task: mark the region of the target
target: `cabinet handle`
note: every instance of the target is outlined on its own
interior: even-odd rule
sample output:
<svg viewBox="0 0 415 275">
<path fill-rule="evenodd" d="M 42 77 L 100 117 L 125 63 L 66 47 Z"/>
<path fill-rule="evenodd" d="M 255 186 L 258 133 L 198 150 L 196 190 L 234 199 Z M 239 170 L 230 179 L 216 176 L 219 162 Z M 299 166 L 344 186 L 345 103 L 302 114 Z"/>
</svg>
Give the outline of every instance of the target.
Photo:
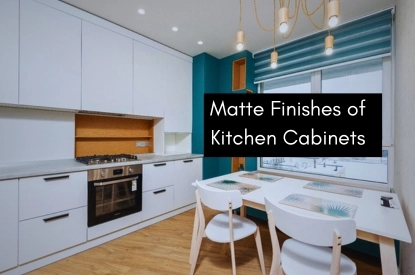
<svg viewBox="0 0 415 275">
<path fill-rule="evenodd" d="M 154 164 L 155 167 L 164 166 L 167 164 L 165 163 L 161 163 L 157 164 Z"/>
<path fill-rule="evenodd" d="M 185 160 L 182 162 L 187 163 L 193 162 L 192 158 L 191 160 Z"/>
<path fill-rule="evenodd" d="M 69 179 L 70 176 L 69 175 L 66 175 L 62 176 L 58 176 L 54 177 L 44 178 L 44 181 L 52 181 L 65 179 Z"/>
<path fill-rule="evenodd" d="M 163 190 L 154 191 L 153 194 L 157 194 L 161 193 L 166 192 L 166 189 L 161 189 Z"/>
<path fill-rule="evenodd" d="M 60 215 L 57 216 L 48 218 L 44 219 L 43 219 L 45 223 L 53 221 L 60 219 L 61 219 L 69 217 L 69 213 Z"/>
</svg>

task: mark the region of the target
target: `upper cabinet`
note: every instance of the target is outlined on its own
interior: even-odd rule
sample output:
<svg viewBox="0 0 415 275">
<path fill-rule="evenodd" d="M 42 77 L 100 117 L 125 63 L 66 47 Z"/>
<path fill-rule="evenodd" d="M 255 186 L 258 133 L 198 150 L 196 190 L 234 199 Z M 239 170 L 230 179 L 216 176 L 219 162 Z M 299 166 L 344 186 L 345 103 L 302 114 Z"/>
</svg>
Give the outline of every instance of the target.
<svg viewBox="0 0 415 275">
<path fill-rule="evenodd" d="M 166 59 L 164 60 L 165 70 L 165 78 L 168 85 L 165 90 L 164 110 L 165 118 L 164 128 L 165 132 L 178 133 L 176 132 L 187 133 L 192 133 L 192 63 L 172 55 L 166 55 Z"/>
<path fill-rule="evenodd" d="M 0 103 L 17 104 L 18 102 L 18 58 L 19 24 L 19 2 L 15 0 L 0 0 Z"/>
<path fill-rule="evenodd" d="M 134 41 L 134 114 L 139 115 L 157 117 L 164 117 L 164 93 L 167 86 L 163 76 L 164 64 L 165 57 L 167 54 L 150 46 L 144 44 L 136 41 Z"/>
<path fill-rule="evenodd" d="M 39 106 L 72 109 L 80 109 L 81 105 L 81 20 L 73 16 L 32 0 L 20 0 L 20 80 L 19 103 L 25 105 Z"/>
<path fill-rule="evenodd" d="M 133 40 L 122 35 L 112 31 L 83 20 L 82 25 L 82 109 L 84 110 L 128 114 L 133 114 Z"/>
</svg>

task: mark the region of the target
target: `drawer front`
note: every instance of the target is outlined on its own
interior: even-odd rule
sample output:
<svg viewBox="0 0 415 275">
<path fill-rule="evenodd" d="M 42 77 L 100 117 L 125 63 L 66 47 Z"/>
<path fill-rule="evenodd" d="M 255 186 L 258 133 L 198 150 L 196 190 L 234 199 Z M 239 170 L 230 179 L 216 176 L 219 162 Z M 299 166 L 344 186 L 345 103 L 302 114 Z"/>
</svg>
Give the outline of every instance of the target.
<svg viewBox="0 0 415 275">
<path fill-rule="evenodd" d="M 159 163 L 147 164 L 143 165 L 143 192 L 158 189 L 162 187 L 168 186 L 173 184 L 172 179 L 174 172 L 174 162 L 161 162 Z"/>
<path fill-rule="evenodd" d="M 146 192 L 143 193 L 143 204 L 142 217 L 143 221 L 154 217 L 168 212 L 173 210 L 173 186 L 168 186 L 170 187 L 166 187 Z"/>
<path fill-rule="evenodd" d="M 87 204 L 87 172 L 70 173 L 64 174 L 48 175 L 39 177 L 25 178 L 19 180 L 19 219 L 20 221 L 59 212 L 88 205 Z"/>
<path fill-rule="evenodd" d="M 87 234 L 87 206 L 80 208 L 44 216 L 20 222 L 19 225 L 19 265 L 36 259 L 68 248 L 86 242 Z"/>
</svg>

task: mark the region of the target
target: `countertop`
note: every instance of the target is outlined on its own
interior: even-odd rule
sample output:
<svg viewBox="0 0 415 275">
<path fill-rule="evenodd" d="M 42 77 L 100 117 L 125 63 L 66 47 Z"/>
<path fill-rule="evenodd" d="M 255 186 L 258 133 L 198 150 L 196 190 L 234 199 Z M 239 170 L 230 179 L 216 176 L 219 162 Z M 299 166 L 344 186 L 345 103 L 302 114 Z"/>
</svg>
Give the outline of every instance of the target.
<svg viewBox="0 0 415 275">
<path fill-rule="evenodd" d="M 121 166 L 139 164 L 155 163 L 160 162 L 171 161 L 194 158 L 200 158 L 204 156 L 200 154 L 161 155 L 147 154 L 141 154 L 136 156 L 141 160 L 117 163 L 94 165 L 88 165 L 78 162 L 74 159 L 49 160 L 39 161 L 16 162 L 8 163 L 0 163 L 0 180 L 4 180 L 31 177 L 45 175 L 78 172 L 102 168 Z"/>
</svg>

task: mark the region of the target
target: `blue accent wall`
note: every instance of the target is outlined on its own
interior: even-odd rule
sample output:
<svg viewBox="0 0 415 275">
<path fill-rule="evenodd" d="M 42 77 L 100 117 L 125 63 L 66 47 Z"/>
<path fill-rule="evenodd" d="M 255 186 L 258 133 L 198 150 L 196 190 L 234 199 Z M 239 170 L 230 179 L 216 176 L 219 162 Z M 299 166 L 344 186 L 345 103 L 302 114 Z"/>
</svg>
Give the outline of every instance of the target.
<svg viewBox="0 0 415 275">
<path fill-rule="evenodd" d="M 206 53 L 201 54 L 193 57 L 193 114 L 192 137 L 192 153 L 199 154 L 204 154 L 204 149 L 203 147 L 204 137 L 203 110 L 204 106 L 204 93 L 246 93 L 246 89 L 251 90 L 256 93 L 257 91 L 257 85 L 254 84 L 254 60 L 251 52 L 247 51 L 242 51 L 222 59 L 218 59 Z M 231 157 L 226 157 L 216 158 L 212 157 L 208 158 L 205 157 L 203 161 L 203 177 L 204 179 L 221 175 L 227 174 L 231 172 Z M 236 91 L 232 91 L 232 69 L 233 61 L 237 60 L 242 58 L 246 58 L 246 88 Z M 256 170 L 257 164 L 257 158 L 250 157 L 245 159 L 246 166 L 244 170 L 252 171 Z"/>
</svg>

